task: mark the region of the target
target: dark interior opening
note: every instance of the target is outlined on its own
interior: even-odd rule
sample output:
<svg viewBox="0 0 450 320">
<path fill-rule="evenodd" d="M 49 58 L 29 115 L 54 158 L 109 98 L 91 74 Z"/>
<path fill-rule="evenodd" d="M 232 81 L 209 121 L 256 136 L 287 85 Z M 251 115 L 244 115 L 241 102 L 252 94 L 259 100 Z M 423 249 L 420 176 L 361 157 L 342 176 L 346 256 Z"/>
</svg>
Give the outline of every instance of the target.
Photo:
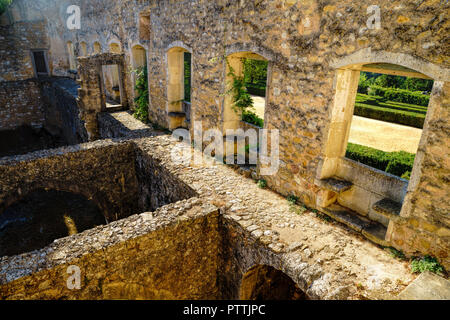
<svg viewBox="0 0 450 320">
<path fill-rule="evenodd" d="M 281 271 L 266 265 L 260 265 L 250 269 L 244 276 L 242 282 L 240 295 L 242 300 L 303 300 L 307 299 L 305 294 L 290 277 Z"/>
<path fill-rule="evenodd" d="M 47 65 L 46 64 L 45 55 L 44 51 L 33 51 L 33 55 L 34 63 L 36 70 L 37 75 L 48 75 Z"/>
<path fill-rule="evenodd" d="M 51 190 L 47 191 L 41 189 L 34 191 L 5 209 L 4 213 L 0 213 L 0 256 L 11 256 L 39 249 L 48 245 L 56 239 L 75 234 L 99 225 L 105 224 L 105 219 L 102 213 L 96 204 L 92 201 L 81 195 L 67 192 Z"/>
</svg>

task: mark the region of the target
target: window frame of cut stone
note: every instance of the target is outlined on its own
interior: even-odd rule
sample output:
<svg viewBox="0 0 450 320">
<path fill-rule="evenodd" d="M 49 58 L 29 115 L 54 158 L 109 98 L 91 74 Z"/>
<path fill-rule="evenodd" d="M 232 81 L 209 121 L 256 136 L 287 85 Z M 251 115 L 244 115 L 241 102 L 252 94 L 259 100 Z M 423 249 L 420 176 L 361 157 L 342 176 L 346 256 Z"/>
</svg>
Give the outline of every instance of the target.
<svg viewBox="0 0 450 320">
<path fill-rule="evenodd" d="M 363 233 L 381 245 L 389 245 L 390 237 L 389 232 L 393 223 L 404 220 L 411 212 L 411 199 L 417 188 L 418 181 L 422 179 L 423 159 L 423 154 L 426 141 L 431 133 L 428 128 L 431 117 L 435 118 L 435 110 L 440 108 L 442 95 L 440 88 L 444 83 L 440 77 L 418 71 L 411 66 L 398 63 L 399 59 L 389 62 L 365 62 L 345 64 L 336 68 L 334 83 L 334 97 L 331 108 L 327 136 L 324 144 L 323 155 L 317 173 L 315 182 L 321 189 L 318 194 L 316 205 L 323 211 L 328 213 L 335 218 L 335 206 L 355 212 L 372 223 L 384 225 L 385 233 L 379 239 Z M 421 137 L 416 156 L 409 181 L 345 157 L 350 131 L 358 85 L 361 71 L 428 79 L 434 81 Z"/>
<path fill-rule="evenodd" d="M 190 113 L 192 109 L 192 91 L 193 76 L 194 55 L 191 49 L 180 42 L 175 42 L 170 45 L 166 51 L 166 63 L 167 85 L 166 94 L 167 100 L 166 111 L 168 116 L 169 128 L 171 130 L 182 127 L 187 128 L 190 124 Z M 190 90 L 191 102 L 187 102 L 185 99 L 185 75 L 184 71 L 185 53 L 190 53 L 191 60 L 190 71 Z"/>
<path fill-rule="evenodd" d="M 34 72 L 36 77 L 45 76 L 49 76 L 50 74 L 50 72 L 48 62 L 48 51 L 45 49 L 31 49 L 30 52 Z M 46 72 L 40 72 L 38 71 L 35 59 L 35 53 L 38 53 L 36 52 L 41 52 L 43 53 L 43 57 L 46 70 Z"/>
</svg>

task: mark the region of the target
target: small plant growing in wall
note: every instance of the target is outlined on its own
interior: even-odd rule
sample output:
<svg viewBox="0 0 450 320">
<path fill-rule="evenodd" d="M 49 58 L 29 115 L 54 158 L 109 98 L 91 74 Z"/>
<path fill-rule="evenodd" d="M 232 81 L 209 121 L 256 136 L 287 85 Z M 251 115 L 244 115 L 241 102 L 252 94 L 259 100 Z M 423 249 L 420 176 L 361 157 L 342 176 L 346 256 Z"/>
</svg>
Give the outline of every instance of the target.
<svg viewBox="0 0 450 320">
<path fill-rule="evenodd" d="M 445 270 L 442 265 L 440 265 L 436 258 L 427 255 L 422 258 L 414 257 L 413 256 L 411 263 L 411 269 L 413 273 L 421 273 L 427 271 L 429 271 L 437 274 L 441 276 L 445 274 Z"/>
<path fill-rule="evenodd" d="M 266 180 L 262 179 L 258 180 L 258 184 L 257 182 L 258 187 L 263 189 L 267 187 L 267 183 Z"/>
<path fill-rule="evenodd" d="M 135 101 L 136 107 L 133 114 L 135 118 L 145 123 L 148 123 L 148 107 L 149 99 L 148 86 L 147 67 L 145 67 L 135 70 L 137 79 L 136 78 L 136 83 L 135 88 L 137 95 Z"/>
<path fill-rule="evenodd" d="M 295 205 L 299 199 L 297 196 L 293 195 L 290 195 L 286 198 L 289 204 Z"/>
<path fill-rule="evenodd" d="M 407 259 L 404 253 L 403 252 L 396 249 L 392 247 L 386 247 L 386 249 L 392 257 L 397 259 L 405 261 Z"/>
</svg>

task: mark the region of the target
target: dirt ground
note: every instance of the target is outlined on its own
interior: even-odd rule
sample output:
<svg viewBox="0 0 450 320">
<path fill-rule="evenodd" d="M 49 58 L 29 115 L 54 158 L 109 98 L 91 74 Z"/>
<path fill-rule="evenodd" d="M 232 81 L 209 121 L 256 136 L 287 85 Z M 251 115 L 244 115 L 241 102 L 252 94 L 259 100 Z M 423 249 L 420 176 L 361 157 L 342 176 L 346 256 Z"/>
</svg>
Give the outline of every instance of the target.
<svg viewBox="0 0 450 320">
<path fill-rule="evenodd" d="M 262 97 L 251 95 L 252 98 L 254 103 L 253 104 L 255 110 L 254 112 L 262 119 L 264 119 L 265 97 Z"/>
<path fill-rule="evenodd" d="M 412 153 L 416 153 L 422 132 L 422 129 L 371 119 L 358 116 L 353 116 L 350 132 L 349 142 L 363 145 L 390 152 L 393 151 L 406 151 Z"/>
</svg>

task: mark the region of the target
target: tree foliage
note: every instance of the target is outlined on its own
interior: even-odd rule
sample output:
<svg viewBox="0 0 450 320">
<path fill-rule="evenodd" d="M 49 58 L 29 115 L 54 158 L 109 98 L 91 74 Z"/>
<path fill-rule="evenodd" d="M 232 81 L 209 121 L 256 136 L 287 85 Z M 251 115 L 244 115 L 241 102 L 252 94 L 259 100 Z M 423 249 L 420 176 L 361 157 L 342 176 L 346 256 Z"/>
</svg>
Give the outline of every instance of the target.
<svg viewBox="0 0 450 320">
<path fill-rule="evenodd" d="M 0 15 L 4 13 L 9 5 L 12 3 L 12 0 L 0 0 Z"/>
</svg>

